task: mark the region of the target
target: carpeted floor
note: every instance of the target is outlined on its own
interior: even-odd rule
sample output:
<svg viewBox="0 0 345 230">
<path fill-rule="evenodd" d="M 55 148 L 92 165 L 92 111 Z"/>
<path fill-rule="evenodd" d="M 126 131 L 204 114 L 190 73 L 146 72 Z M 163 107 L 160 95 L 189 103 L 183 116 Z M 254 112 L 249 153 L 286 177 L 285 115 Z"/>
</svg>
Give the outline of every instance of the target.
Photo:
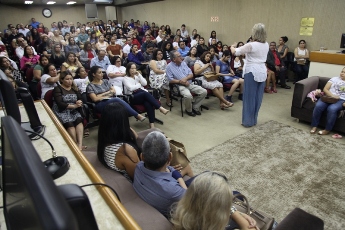
<svg viewBox="0 0 345 230">
<path fill-rule="evenodd" d="M 247 196 L 253 207 L 273 215 L 279 223 L 294 207 L 299 207 L 306 211 L 323 219 L 325 223 L 325 229 L 340 229 L 345 227 L 345 174 L 344 170 L 345 160 L 345 145 L 339 143 L 317 135 L 312 135 L 306 132 L 275 121 L 269 121 L 254 128 L 247 132 L 199 154 L 191 158 L 191 164 L 196 174 L 206 170 L 219 171 L 224 172 L 232 183 L 234 188 Z"/>
</svg>

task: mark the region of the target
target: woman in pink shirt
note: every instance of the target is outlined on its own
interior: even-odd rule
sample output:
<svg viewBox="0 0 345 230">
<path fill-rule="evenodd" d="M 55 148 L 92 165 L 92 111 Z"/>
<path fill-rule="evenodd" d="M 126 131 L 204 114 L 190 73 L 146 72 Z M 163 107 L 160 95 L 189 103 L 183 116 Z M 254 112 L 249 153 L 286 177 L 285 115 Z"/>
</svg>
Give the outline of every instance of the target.
<svg viewBox="0 0 345 230">
<path fill-rule="evenodd" d="M 24 54 L 22 58 L 20 60 L 20 69 L 24 71 L 26 71 L 26 69 L 34 67 L 38 62 L 39 60 L 39 55 L 34 55 L 34 52 L 31 46 L 26 46 L 24 49 Z"/>
</svg>

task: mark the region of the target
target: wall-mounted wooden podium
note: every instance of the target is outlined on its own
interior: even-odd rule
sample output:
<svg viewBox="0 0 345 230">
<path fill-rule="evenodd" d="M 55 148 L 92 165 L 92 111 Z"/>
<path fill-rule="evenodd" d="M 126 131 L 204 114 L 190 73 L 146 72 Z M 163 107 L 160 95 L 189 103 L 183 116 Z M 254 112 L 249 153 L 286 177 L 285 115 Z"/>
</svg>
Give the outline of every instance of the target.
<svg viewBox="0 0 345 230">
<path fill-rule="evenodd" d="M 319 76 L 332 77 L 339 76 L 339 75 L 341 71 L 345 66 L 345 54 L 339 53 L 338 52 L 340 51 L 334 50 L 327 50 L 323 51 L 311 51 L 310 56 L 310 66 L 309 73 L 308 77 L 315 76 Z"/>
</svg>

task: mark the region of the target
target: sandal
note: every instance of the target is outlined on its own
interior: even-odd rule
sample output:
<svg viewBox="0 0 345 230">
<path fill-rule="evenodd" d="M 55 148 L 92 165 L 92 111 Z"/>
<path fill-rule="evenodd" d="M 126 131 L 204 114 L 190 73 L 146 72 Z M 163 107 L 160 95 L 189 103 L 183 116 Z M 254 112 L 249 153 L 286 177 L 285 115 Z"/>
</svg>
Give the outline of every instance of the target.
<svg viewBox="0 0 345 230">
<path fill-rule="evenodd" d="M 166 105 L 169 107 L 173 107 L 172 102 L 168 102 L 170 103 L 166 102 Z"/>
<path fill-rule="evenodd" d="M 84 138 L 89 137 L 90 134 L 88 129 L 84 131 L 84 137 L 83 135 Z"/>
<path fill-rule="evenodd" d="M 272 91 L 270 91 L 269 87 L 265 87 L 264 92 L 267 93 L 272 94 Z"/>
<path fill-rule="evenodd" d="M 164 108 L 161 110 L 160 111 L 161 113 L 165 115 L 170 112 L 170 111 Z"/>
<path fill-rule="evenodd" d="M 87 149 L 89 147 L 85 146 L 82 146 L 82 149 L 79 149 L 82 151 Z"/>
<path fill-rule="evenodd" d="M 274 93 L 277 93 L 277 91 L 276 87 L 274 87 L 270 90 Z"/>
<path fill-rule="evenodd" d="M 329 134 L 329 131 L 325 130 L 321 130 L 323 131 L 319 131 L 318 134 L 321 135 L 325 135 Z"/>
<path fill-rule="evenodd" d="M 342 136 L 338 134 L 334 134 L 333 136 L 332 134 L 332 138 L 337 139 L 341 139 L 342 137 Z"/>
<path fill-rule="evenodd" d="M 315 134 L 317 132 L 317 128 L 312 128 L 312 131 L 311 129 L 310 134 Z"/>
</svg>

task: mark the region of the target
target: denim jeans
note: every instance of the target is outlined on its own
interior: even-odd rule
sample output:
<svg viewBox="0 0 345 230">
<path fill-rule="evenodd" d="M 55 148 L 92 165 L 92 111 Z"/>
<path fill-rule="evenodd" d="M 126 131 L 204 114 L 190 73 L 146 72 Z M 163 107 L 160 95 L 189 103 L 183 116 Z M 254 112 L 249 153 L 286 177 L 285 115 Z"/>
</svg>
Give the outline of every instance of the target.
<svg viewBox="0 0 345 230">
<path fill-rule="evenodd" d="M 322 114 L 326 109 L 327 111 L 327 120 L 325 130 L 330 131 L 332 130 L 337 118 L 338 111 L 340 111 L 343 107 L 343 105 L 342 105 L 345 101 L 345 100 L 338 100 L 338 102 L 331 104 L 323 102 L 322 103 L 321 99 L 317 101 L 317 102 L 314 109 L 313 114 L 311 126 L 313 127 L 317 127 L 319 123 Z"/>
</svg>

